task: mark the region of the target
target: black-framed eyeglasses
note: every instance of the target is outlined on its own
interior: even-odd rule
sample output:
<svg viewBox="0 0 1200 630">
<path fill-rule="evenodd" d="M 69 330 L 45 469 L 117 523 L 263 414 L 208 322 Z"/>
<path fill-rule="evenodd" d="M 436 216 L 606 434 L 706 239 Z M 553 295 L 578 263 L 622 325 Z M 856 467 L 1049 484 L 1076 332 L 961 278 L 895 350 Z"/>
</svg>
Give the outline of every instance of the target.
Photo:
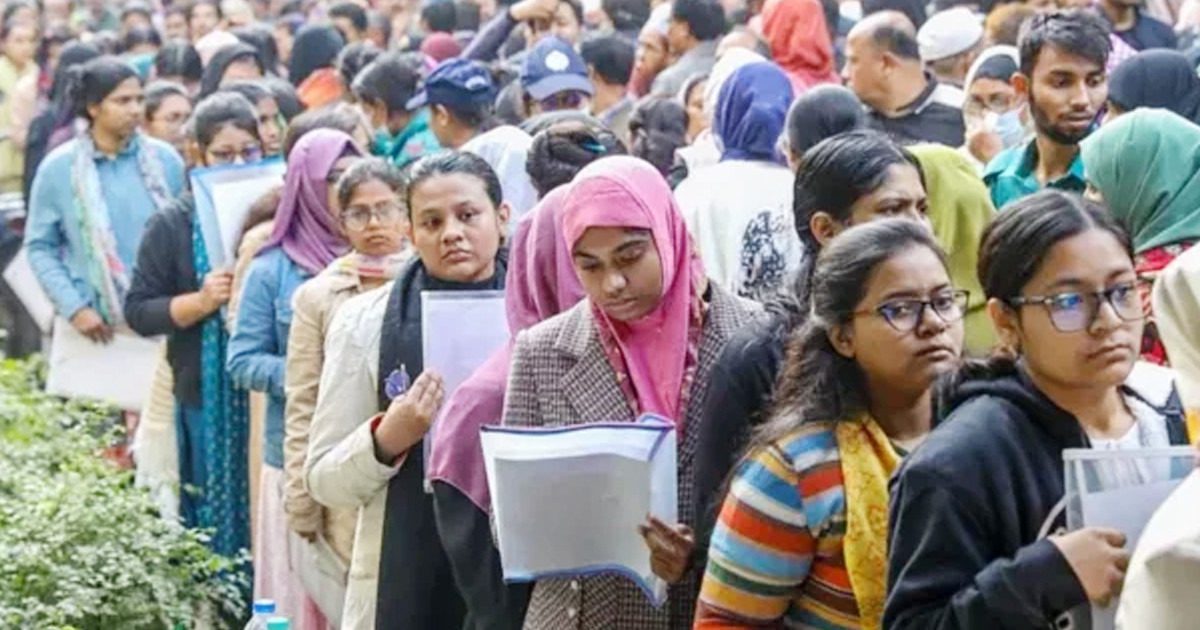
<svg viewBox="0 0 1200 630">
<path fill-rule="evenodd" d="M 926 308 L 930 309 L 944 322 L 951 323 L 962 319 L 969 305 L 969 290 L 953 290 L 932 295 L 926 299 L 906 298 L 890 300 L 872 309 L 855 312 L 855 316 L 870 315 L 879 315 L 892 327 L 899 332 L 906 333 L 915 330 L 923 319 Z"/>
<path fill-rule="evenodd" d="M 251 163 L 259 161 L 262 157 L 262 149 L 259 144 L 245 146 L 239 150 L 216 149 L 207 151 L 213 159 L 214 165 L 223 165 L 235 163 L 239 158 L 245 163 Z"/>
<path fill-rule="evenodd" d="M 365 229 L 369 226 L 372 219 L 378 222 L 380 226 L 389 227 L 395 225 L 402 216 L 402 208 L 398 203 L 390 202 L 385 202 L 373 207 L 367 206 L 351 206 L 341 213 L 341 218 L 347 228 L 353 231 L 360 231 Z"/>
<path fill-rule="evenodd" d="M 1078 332 L 1088 328 L 1096 321 L 1102 302 L 1107 302 L 1120 319 L 1128 322 L 1139 321 L 1145 317 L 1138 291 L 1138 281 L 1129 281 L 1120 283 L 1101 291 L 1090 292 L 1076 291 L 1068 291 L 1046 296 L 1021 296 L 1005 300 L 1008 304 L 1014 307 L 1041 305 L 1045 308 L 1053 326 L 1060 332 Z"/>
</svg>

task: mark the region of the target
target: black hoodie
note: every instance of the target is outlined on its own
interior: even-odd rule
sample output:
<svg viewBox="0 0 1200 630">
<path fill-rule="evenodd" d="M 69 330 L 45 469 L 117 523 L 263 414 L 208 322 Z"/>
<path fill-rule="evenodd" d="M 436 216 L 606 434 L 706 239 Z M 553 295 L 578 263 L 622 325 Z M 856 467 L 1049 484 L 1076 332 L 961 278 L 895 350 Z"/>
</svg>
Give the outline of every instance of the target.
<svg viewBox="0 0 1200 630">
<path fill-rule="evenodd" d="M 1083 589 L 1063 555 L 1047 536 L 1065 528 L 1063 449 L 1091 446 L 1079 422 L 1036 389 L 1024 372 L 1010 365 L 1005 371 L 963 381 L 948 400 L 949 416 L 903 464 L 892 482 L 889 521 L 888 595 L 882 626 L 888 630 L 1012 629 L 1017 630 L 1053 628 L 1061 615 L 1088 600 Z M 1181 408 L 1176 397 L 1156 402 L 1131 389 L 1125 390 L 1165 415 L 1172 444 L 1186 444 Z"/>
</svg>

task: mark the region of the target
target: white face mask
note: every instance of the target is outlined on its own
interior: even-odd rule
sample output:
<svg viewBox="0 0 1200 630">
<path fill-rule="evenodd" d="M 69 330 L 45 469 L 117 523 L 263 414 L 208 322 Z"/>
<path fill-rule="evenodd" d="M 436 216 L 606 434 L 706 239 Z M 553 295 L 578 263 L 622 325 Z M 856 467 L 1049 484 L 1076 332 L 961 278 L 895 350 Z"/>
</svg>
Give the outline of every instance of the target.
<svg viewBox="0 0 1200 630">
<path fill-rule="evenodd" d="M 984 115 L 983 124 L 985 129 L 998 135 L 1007 149 L 1022 143 L 1028 134 L 1021 119 L 1021 108 L 1016 108 L 1002 114 L 989 111 Z"/>
</svg>

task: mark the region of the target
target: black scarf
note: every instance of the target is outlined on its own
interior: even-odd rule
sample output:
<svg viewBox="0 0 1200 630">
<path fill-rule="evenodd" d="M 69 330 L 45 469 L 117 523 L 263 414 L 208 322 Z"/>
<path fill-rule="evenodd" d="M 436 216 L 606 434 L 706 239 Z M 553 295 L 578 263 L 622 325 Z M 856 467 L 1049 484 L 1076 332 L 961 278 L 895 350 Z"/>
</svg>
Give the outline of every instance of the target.
<svg viewBox="0 0 1200 630">
<path fill-rule="evenodd" d="M 406 460 L 388 486 L 381 546 L 375 630 L 453 630 L 467 627 L 466 608 L 454 581 L 450 566 L 436 530 L 432 495 L 425 493 L 424 480 L 423 441 L 409 448 Z M 384 382 L 389 374 L 403 366 L 412 381 L 423 372 L 421 325 L 421 291 L 445 291 L 497 290 L 504 288 L 506 258 L 502 253 L 496 260 L 496 272 L 491 279 L 476 283 L 458 283 L 439 280 L 429 275 L 420 261 L 416 260 L 405 269 L 394 283 L 385 311 L 381 338 L 377 392 L 379 409 L 386 410 L 390 401 L 385 392 Z"/>
</svg>

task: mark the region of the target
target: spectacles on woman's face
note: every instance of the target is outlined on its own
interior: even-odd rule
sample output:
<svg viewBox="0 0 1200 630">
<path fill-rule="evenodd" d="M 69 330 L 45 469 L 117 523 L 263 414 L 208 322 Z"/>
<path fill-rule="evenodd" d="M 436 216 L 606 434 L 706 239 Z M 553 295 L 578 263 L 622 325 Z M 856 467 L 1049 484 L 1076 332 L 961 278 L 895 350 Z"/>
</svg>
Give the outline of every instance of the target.
<svg viewBox="0 0 1200 630">
<path fill-rule="evenodd" d="M 969 292 L 965 290 L 948 290 L 931 296 L 927 299 L 905 298 L 890 300 L 873 309 L 855 312 L 855 316 L 870 315 L 879 315 L 895 330 L 902 333 L 907 333 L 916 329 L 923 320 L 926 308 L 931 309 L 944 323 L 951 323 L 962 319 L 969 305 Z"/>
<path fill-rule="evenodd" d="M 1137 289 L 1139 285 L 1135 280 L 1117 284 L 1104 290 L 1095 292 L 1069 291 L 1046 296 L 1033 296 L 1012 298 L 1006 301 L 1013 307 L 1040 305 L 1044 306 L 1055 329 L 1065 333 L 1082 331 L 1090 327 L 1096 321 L 1102 303 L 1108 303 L 1119 318 L 1127 322 L 1139 321 L 1145 317 Z"/>
<path fill-rule="evenodd" d="M 209 163 L 210 166 L 233 164 L 240 159 L 243 163 L 251 163 L 259 161 L 262 157 L 262 149 L 260 144 L 257 143 L 243 146 L 241 149 L 223 148 L 209 149 L 208 154 L 210 158 Z"/>
<path fill-rule="evenodd" d="M 373 207 L 365 205 L 352 205 L 340 215 L 346 228 L 352 231 L 360 231 L 365 230 L 373 219 L 382 227 L 392 227 L 401 219 L 402 210 L 399 204 L 394 202 L 383 202 Z"/>
</svg>

